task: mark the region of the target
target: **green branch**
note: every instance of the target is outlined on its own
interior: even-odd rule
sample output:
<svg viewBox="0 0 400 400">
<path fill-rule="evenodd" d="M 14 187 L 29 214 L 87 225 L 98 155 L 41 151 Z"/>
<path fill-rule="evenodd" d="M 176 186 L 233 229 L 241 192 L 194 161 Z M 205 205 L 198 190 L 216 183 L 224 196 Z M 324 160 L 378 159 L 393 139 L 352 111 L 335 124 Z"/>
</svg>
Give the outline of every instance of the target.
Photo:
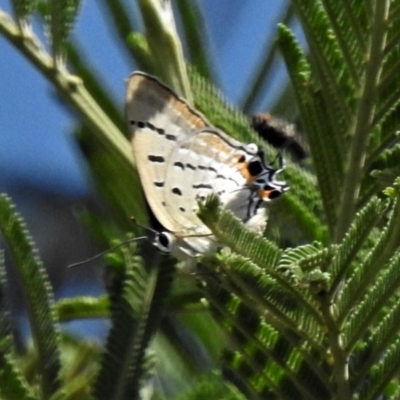
<svg viewBox="0 0 400 400">
<path fill-rule="evenodd" d="M 376 105 L 376 92 L 380 77 L 383 65 L 383 60 L 382 55 L 384 51 L 387 33 L 386 24 L 388 14 L 389 0 L 375 1 L 375 13 L 372 28 L 371 40 L 367 57 L 368 62 L 366 66 L 364 83 L 360 100 L 355 118 L 355 124 L 351 147 L 348 157 L 346 171 L 343 188 L 343 196 L 341 200 L 338 216 L 338 219 L 334 234 L 334 241 L 337 242 L 343 237 L 356 211 L 356 206 L 360 188 L 360 185 L 366 154 L 365 150 L 368 142 L 368 137 L 373 120 L 374 113 Z"/>
</svg>

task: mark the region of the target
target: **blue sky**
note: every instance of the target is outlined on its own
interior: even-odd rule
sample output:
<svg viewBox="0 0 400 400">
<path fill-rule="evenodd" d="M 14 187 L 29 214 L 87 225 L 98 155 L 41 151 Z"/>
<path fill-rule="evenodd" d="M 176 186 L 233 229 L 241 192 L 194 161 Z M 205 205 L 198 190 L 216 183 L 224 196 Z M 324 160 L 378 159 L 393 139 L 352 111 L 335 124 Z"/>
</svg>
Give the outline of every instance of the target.
<svg viewBox="0 0 400 400">
<path fill-rule="evenodd" d="M 0 191 L 8 191 L 19 185 L 28 185 L 73 197 L 82 195 L 87 192 L 88 173 L 70 136 L 71 129 L 74 125 L 74 117 L 59 102 L 52 88 L 40 74 L 4 39 L 0 37 L 0 90 L 2 94 L 0 105 Z M 250 78 L 249 74 L 262 56 L 262 51 L 267 40 L 273 40 L 276 29 L 273 23 L 282 10 L 283 0 L 254 0 L 247 2 L 240 0 L 201 0 L 201 4 L 208 28 L 212 54 L 222 89 L 229 100 L 235 104 Z M 93 0 L 85 0 L 74 33 L 85 50 L 89 59 L 100 74 L 116 101 L 122 108 L 124 93 L 124 80 L 134 67 L 128 64 L 123 55 L 116 46 L 98 2 Z M 267 109 L 273 94 L 277 86 L 281 85 L 281 79 L 277 79 L 275 88 L 271 88 L 263 105 Z M 0 9 L 10 11 L 9 1 L 0 0 Z M 38 28 L 34 31 L 45 41 L 44 33 Z"/>
</svg>

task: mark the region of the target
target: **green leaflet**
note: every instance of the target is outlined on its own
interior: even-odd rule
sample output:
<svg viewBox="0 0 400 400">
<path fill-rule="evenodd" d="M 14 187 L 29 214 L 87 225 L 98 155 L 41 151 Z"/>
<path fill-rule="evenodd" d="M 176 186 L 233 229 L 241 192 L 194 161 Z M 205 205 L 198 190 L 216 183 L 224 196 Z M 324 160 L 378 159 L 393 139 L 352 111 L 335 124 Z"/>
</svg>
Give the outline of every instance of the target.
<svg viewBox="0 0 400 400">
<path fill-rule="evenodd" d="M 23 21 L 25 22 L 31 17 L 32 13 L 36 10 L 37 4 L 37 0 L 13 0 L 12 3 L 12 7 L 13 5 L 15 15 L 18 21 L 19 22 Z"/>
<path fill-rule="evenodd" d="M 54 61 L 63 63 L 65 55 L 65 48 L 70 34 L 74 26 L 75 19 L 76 19 L 80 8 L 81 0 L 48 0 L 48 19 L 50 38 L 52 46 Z"/>
<path fill-rule="evenodd" d="M 41 390 L 46 398 L 60 387 L 59 376 L 60 367 L 59 350 L 59 328 L 57 319 L 55 315 L 53 293 L 45 270 L 38 256 L 37 251 L 27 231 L 25 224 L 9 198 L 4 195 L 0 195 L 0 229 L 10 249 L 22 285 L 22 289 L 24 294 L 33 336 L 39 355 L 39 367 L 41 378 Z"/>
<path fill-rule="evenodd" d="M 142 261 L 139 257 L 130 255 L 129 251 L 125 251 L 124 262 L 126 266 L 125 272 L 114 278 L 114 282 L 111 288 L 111 320 L 113 324 L 106 345 L 101 363 L 101 367 L 94 388 L 94 395 L 96 399 L 126 399 L 137 398 L 150 372 L 150 367 L 146 361 L 147 357 L 146 350 L 153 335 L 158 325 L 164 299 L 170 288 L 173 268 L 159 267 L 159 262 L 154 257 L 147 270 L 143 266 Z M 130 246 L 132 252 L 135 246 Z"/>
</svg>

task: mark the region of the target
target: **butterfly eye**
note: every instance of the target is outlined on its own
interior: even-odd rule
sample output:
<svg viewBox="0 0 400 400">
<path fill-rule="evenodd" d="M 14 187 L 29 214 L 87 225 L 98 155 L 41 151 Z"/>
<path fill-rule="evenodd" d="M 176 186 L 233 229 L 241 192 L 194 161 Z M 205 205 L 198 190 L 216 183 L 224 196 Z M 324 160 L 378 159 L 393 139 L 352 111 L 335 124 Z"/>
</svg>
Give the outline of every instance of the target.
<svg viewBox="0 0 400 400">
<path fill-rule="evenodd" d="M 170 233 L 166 232 L 157 232 L 156 236 L 153 241 L 153 245 L 159 250 L 163 253 L 170 253 L 172 249 L 173 239 L 173 238 Z"/>
</svg>

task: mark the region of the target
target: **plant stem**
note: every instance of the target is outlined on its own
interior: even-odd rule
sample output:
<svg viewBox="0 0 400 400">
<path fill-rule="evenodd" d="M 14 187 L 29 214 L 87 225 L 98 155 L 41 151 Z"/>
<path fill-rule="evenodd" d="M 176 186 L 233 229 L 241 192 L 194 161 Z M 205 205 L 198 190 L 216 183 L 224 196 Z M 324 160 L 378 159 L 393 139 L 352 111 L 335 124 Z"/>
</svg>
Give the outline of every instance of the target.
<svg viewBox="0 0 400 400">
<path fill-rule="evenodd" d="M 326 295 L 320 295 L 321 311 L 325 321 L 327 330 L 327 335 L 332 358 L 333 358 L 332 370 L 333 374 L 333 382 L 336 386 L 336 391 L 333 395 L 332 399 L 343 400 L 348 400 L 352 399 L 350 387 L 347 358 L 343 350 L 341 334 L 336 323 L 331 297 L 325 294 Z"/>
<path fill-rule="evenodd" d="M 367 63 L 365 71 L 364 83 L 355 118 L 355 124 L 353 137 L 347 163 L 346 173 L 344 181 L 343 195 L 341 201 L 336 228 L 334 234 L 334 241 L 338 243 L 345 233 L 354 215 L 360 188 L 360 183 L 366 155 L 365 151 L 368 141 L 368 136 L 372 123 L 376 106 L 376 92 L 382 70 L 383 62 L 383 55 L 385 47 L 387 31 L 386 24 L 388 16 L 389 4 L 389 0 L 374 0 L 374 11 L 375 11 L 369 48 L 367 56 Z"/>
</svg>

